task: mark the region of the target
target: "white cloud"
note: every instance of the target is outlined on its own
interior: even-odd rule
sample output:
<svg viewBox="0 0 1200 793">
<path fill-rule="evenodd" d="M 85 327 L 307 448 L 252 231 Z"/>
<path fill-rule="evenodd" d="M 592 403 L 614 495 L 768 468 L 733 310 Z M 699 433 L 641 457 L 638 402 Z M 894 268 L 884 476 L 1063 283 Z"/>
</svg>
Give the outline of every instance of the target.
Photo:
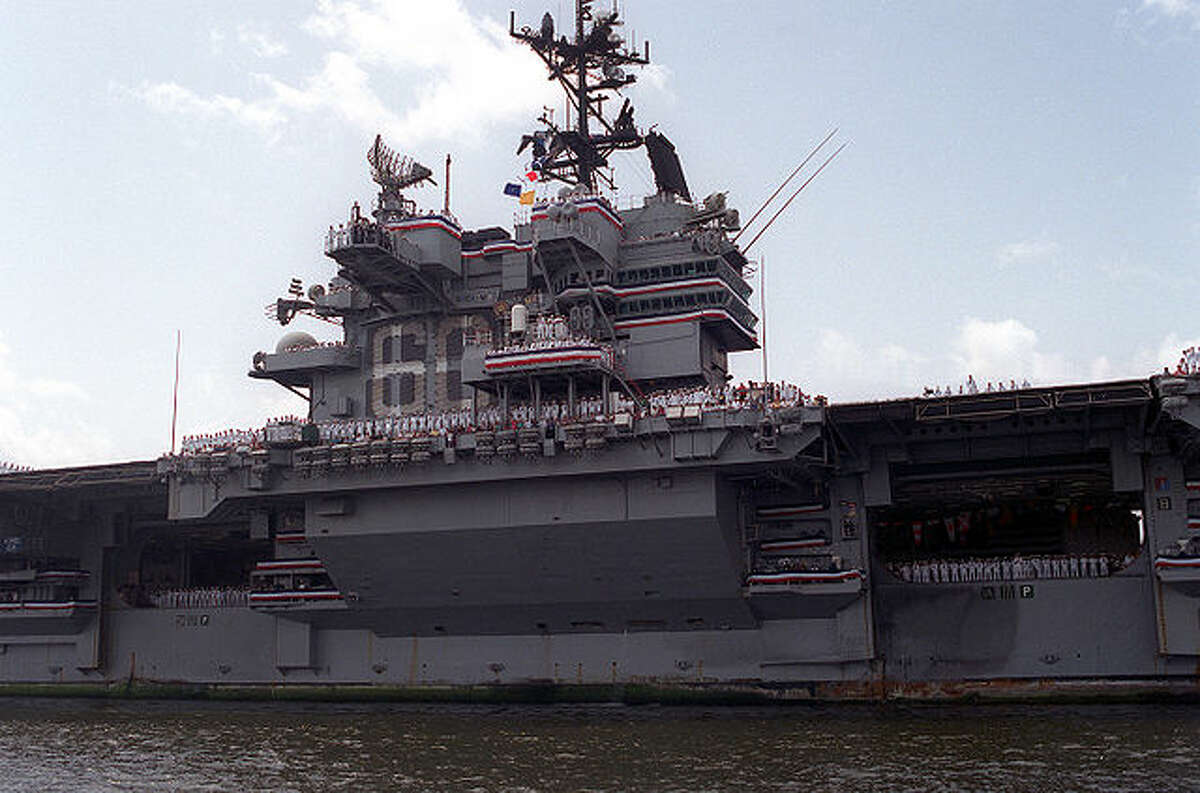
<svg viewBox="0 0 1200 793">
<path fill-rule="evenodd" d="M 1169 333 L 1155 348 L 1143 348 L 1135 356 L 1134 361 L 1138 369 L 1148 374 L 1161 373 L 1164 367 L 1174 369 L 1180 358 L 1183 350 L 1195 346 L 1200 346 L 1200 337 L 1185 338 L 1175 333 Z"/>
<path fill-rule="evenodd" d="M 88 395 L 81 387 L 74 383 L 40 378 L 36 378 L 26 382 L 26 387 L 31 395 L 42 397 L 67 398 L 83 401 L 88 400 Z"/>
<path fill-rule="evenodd" d="M 261 102 L 248 101 L 219 94 L 207 97 L 201 96 L 190 89 L 173 82 L 157 83 L 144 82 L 138 88 L 130 89 L 115 88 L 141 100 L 154 109 L 163 112 L 179 114 L 208 120 L 227 119 L 255 128 L 270 139 L 274 139 L 286 118 L 278 108 Z"/>
<path fill-rule="evenodd" d="M 1155 11 L 1171 18 L 1180 18 L 1191 21 L 1195 25 L 1200 27 L 1200 3 L 1195 0 L 1143 0 L 1142 5 L 1143 10 Z"/>
<path fill-rule="evenodd" d="M 1079 358 L 1067 352 L 1044 349 L 1035 330 L 1016 318 L 992 320 L 967 317 L 949 336 L 949 344 L 931 353 L 888 342 L 873 344 L 854 338 L 849 332 L 828 328 L 819 332 L 814 346 L 791 349 L 775 346 L 780 359 L 773 358 L 772 377 L 797 380 L 804 389 L 825 393 L 837 402 L 899 398 L 921 394 L 926 387 L 957 390 L 970 374 L 983 389 L 989 383 L 1020 384 L 1027 380 L 1035 387 L 1109 380 L 1144 378 L 1175 365 L 1183 349 L 1200 343 L 1200 339 L 1187 339 L 1171 333 L 1153 347 L 1143 349 L 1124 360 L 1114 360 L 1109 357 Z M 756 380 L 760 373 L 753 371 L 742 375 Z M 787 360 L 787 370 L 780 370 L 779 363 Z"/>
<path fill-rule="evenodd" d="M 0 462 L 37 468 L 54 467 L 110 461 L 115 451 L 111 439 L 90 420 L 82 408 L 90 399 L 84 389 L 72 382 L 42 378 L 28 379 L 12 367 L 9 349 L 0 337 Z"/>
<path fill-rule="evenodd" d="M 1009 244 L 1001 247 L 997 254 L 998 261 L 1005 266 L 1015 266 L 1046 263 L 1054 260 L 1060 251 L 1060 246 L 1055 242 L 1047 240 L 1028 240 Z"/>
<path fill-rule="evenodd" d="M 289 49 L 285 43 L 274 38 L 265 32 L 251 28 L 247 24 L 238 25 L 237 32 L 239 42 L 249 47 L 254 54 L 264 58 L 270 58 L 279 57 L 288 53 Z"/>
<path fill-rule="evenodd" d="M 181 387 L 179 428 L 180 434 L 197 434 L 218 432 L 230 428 L 250 428 L 261 426 L 267 419 L 287 416 L 302 416 L 307 414 L 307 403 L 300 397 L 272 383 L 266 382 L 243 383 L 239 389 L 230 390 L 226 371 L 206 370 L 192 376 L 185 393 Z"/>
<path fill-rule="evenodd" d="M 265 92 L 244 99 L 223 94 L 204 96 L 173 82 L 147 83 L 132 92 L 158 111 L 208 119 L 229 118 L 256 129 L 270 141 L 277 139 L 284 125 L 303 117 L 324 118 L 333 117 L 368 135 L 382 131 L 388 138 L 407 147 L 424 141 L 451 138 L 478 142 L 493 123 L 522 118 L 533 118 L 544 104 L 555 102 L 555 85 L 546 80 L 541 62 L 507 35 L 507 27 L 487 17 L 472 17 L 457 0 L 429 3 L 418 0 L 320 0 L 302 28 L 328 45 L 319 68 L 297 82 L 271 74 L 252 75 Z M 239 39 L 264 56 L 286 53 L 288 45 L 248 28 L 239 28 Z"/>
<path fill-rule="evenodd" d="M 1020 384 L 1025 378 L 1035 383 L 1053 383 L 1079 378 L 1078 367 L 1067 362 L 1062 355 L 1045 353 L 1038 349 L 1038 338 L 1036 332 L 1016 319 L 990 321 L 969 317 L 960 328 L 952 347 L 954 351 L 952 359 L 963 376 L 970 374 L 979 382 L 1016 380 Z"/>
</svg>

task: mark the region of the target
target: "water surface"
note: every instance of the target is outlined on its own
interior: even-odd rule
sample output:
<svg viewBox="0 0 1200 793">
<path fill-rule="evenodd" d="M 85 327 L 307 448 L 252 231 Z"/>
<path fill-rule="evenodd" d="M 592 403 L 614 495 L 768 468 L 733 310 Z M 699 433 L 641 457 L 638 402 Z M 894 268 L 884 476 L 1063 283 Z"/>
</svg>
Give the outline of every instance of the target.
<svg viewBox="0 0 1200 793">
<path fill-rule="evenodd" d="M 0 791 L 71 791 L 480 791 L 917 791 L 946 790 L 1049 791 L 1200 791 L 1200 706 L 1077 706 L 682 708 L 647 706 L 455 706 L 118 702 L 0 699 Z"/>
</svg>

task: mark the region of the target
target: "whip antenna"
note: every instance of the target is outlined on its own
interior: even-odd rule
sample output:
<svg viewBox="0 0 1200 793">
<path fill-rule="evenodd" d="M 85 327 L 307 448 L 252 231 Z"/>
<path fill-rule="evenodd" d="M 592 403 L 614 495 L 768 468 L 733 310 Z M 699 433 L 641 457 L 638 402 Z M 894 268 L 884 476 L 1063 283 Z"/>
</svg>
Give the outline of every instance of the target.
<svg viewBox="0 0 1200 793">
<path fill-rule="evenodd" d="M 753 245 L 762 235 L 787 208 L 805 187 L 813 181 L 816 177 L 848 144 L 848 141 L 837 148 L 799 188 L 794 192 L 777 212 L 768 220 L 766 224 L 747 245 L 743 250 L 743 254 L 749 250 Z"/>
<path fill-rule="evenodd" d="M 822 147 L 839 131 L 835 126 L 828 134 L 804 159 L 762 205 L 756 211 L 750 219 L 734 237 L 732 241 L 735 242 L 759 216 L 766 208 Z"/>
<path fill-rule="evenodd" d="M 176 447 L 176 434 L 178 402 L 179 375 L 181 340 L 181 330 L 177 328 L 177 334 L 175 356 L 174 379 L 172 394 L 171 442 L 171 454 L 174 455 Z"/>
</svg>

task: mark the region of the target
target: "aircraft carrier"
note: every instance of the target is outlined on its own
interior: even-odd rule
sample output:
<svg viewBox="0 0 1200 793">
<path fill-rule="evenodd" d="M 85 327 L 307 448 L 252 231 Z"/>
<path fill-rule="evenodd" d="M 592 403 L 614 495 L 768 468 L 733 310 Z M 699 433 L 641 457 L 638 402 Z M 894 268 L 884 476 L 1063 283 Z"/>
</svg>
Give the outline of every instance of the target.
<svg viewBox="0 0 1200 793">
<path fill-rule="evenodd" d="M 637 125 L 628 99 L 610 115 L 602 102 L 628 87 L 651 53 L 627 45 L 617 13 L 577 0 L 571 27 L 509 27 L 543 61 L 573 108 L 569 120 L 547 116 L 519 144 L 530 184 L 509 186 L 527 209 L 513 229 L 464 227 L 449 209 L 418 206 L 435 171 L 375 140 L 367 157 L 379 196 L 328 230 L 329 283 L 294 287 L 270 307 L 281 325 L 303 314 L 335 324 L 342 339 L 327 344 L 296 330 L 253 358 L 250 376 L 290 389 L 308 400 L 308 415 L 193 439 L 157 461 L 58 470 L 12 471 L 0 476 L 0 682 L 18 684 L 184 683 L 204 686 L 425 691 L 637 687 L 838 699 L 1032 694 L 1195 693 L 1200 682 L 1200 384 L 1193 362 L 1143 379 L 1048 387 L 1001 386 L 877 402 L 835 404 L 783 382 L 731 386 L 727 355 L 760 345 L 739 216 L 720 192 L 695 200 L 672 142 Z M 658 190 L 636 206 L 620 209 L 607 199 L 612 155 L 645 148 Z"/>
</svg>

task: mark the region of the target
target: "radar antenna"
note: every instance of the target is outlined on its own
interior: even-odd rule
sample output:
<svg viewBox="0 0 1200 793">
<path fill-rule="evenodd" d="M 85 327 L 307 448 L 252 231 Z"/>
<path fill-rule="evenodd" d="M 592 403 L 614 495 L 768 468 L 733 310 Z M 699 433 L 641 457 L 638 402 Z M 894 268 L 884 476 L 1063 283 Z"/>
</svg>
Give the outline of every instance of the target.
<svg viewBox="0 0 1200 793">
<path fill-rule="evenodd" d="M 554 18 L 547 12 L 537 31 L 527 25 L 517 30 L 514 11 L 510 16 L 510 36 L 527 44 L 542 58 L 550 72 L 550 79 L 558 80 L 572 105 L 574 129 L 557 127 L 548 115 L 542 115 L 543 129 L 522 138 L 518 155 L 532 144 L 531 170 L 538 172 L 542 178 L 558 180 L 596 190 L 598 178 L 612 188 L 612 178 L 599 172 L 608 166 L 608 156 L 617 150 L 634 149 L 643 145 L 644 139 L 634 125 L 632 104 L 626 99 L 613 120 L 605 117 L 603 103 L 626 86 L 636 81 L 636 77 L 625 72 L 623 66 L 641 66 L 649 63 L 650 49 L 647 41 L 642 53 L 624 46 L 626 40 L 616 31 L 623 23 L 616 8 L 603 12 L 593 11 L 593 0 L 575 0 L 575 26 L 573 39 L 563 35 L 555 39 Z M 603 131 L 592 133 L 593 121 Z"/>
<path fill-rule="evenodd" d="M 426 181 L 436 184 L 432 177 L 432 170 L 412 158 L 400 154 L 383 143 L 381 135 L 377 134 L 374 143 L 367 156 L 368 163 L 371 167 L 371 177 L 382 189 L 396 191 L 412 186 L 416 186 Z"/>
</svg>

